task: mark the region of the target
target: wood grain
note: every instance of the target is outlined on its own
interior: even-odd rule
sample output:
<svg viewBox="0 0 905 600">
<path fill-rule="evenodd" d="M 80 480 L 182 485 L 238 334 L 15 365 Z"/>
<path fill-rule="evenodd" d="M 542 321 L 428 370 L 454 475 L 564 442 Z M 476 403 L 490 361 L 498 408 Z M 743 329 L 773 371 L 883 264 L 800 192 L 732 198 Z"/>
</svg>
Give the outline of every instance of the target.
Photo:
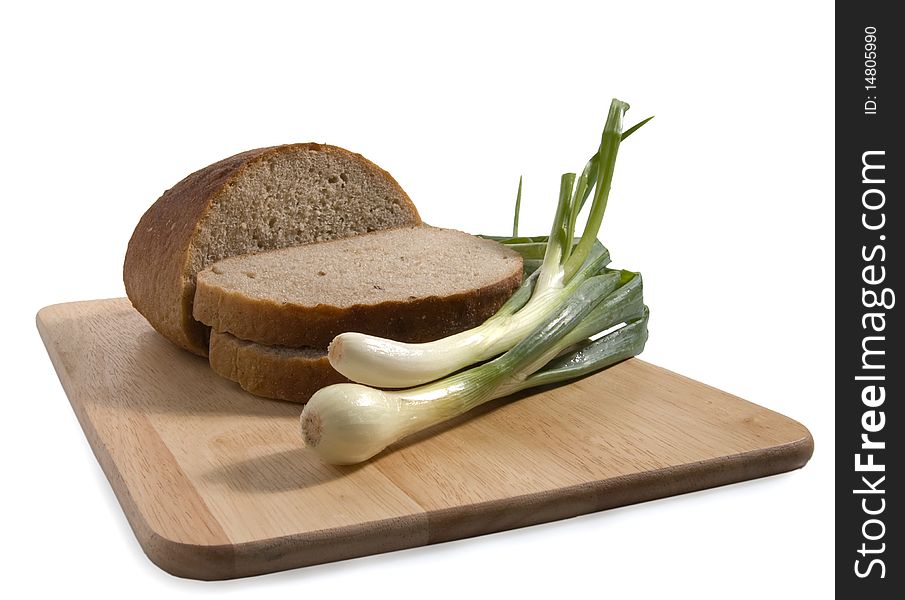
<svg viewBox="0 0 905 600">
<path fill-rule="evenodd" d="M 787 471 L 804 466 L 814 449 L 808 429 L 791 419 L 711 387 L 635 359 L 570 384 L 480 406 L 478 418 L 461 418 L 405 440 L 364 465 L 345 467 L 326 466 L 305 451 L 298 436 L 299 405 L 259 399 L 214 374 L 203 359 L 176 348 L 154 332 L 124 298 L 53 305 L 38 312 L 38 328 L 77 417 L 145 552 L 155 564 L 174 575 L 202 579 L 241 577 L 499 531 Z"/>
</svg>

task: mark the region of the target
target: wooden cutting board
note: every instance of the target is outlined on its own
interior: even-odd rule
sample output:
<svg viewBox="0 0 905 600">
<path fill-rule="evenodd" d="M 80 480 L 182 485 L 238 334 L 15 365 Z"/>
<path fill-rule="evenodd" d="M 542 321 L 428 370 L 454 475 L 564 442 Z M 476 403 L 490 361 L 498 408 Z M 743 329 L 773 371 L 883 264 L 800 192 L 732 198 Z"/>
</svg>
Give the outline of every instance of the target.
<svg viewBox="0 0 905 600">
<path fill-rule="evenodd" d="M 363 466 L 329 467 L 304 451 L 298 432 L 299 405 L 258 399 L 214 374 L 203 359 L 177 349 L 153 331 L 125 298 L 54 305 L 39 311 L 37 326 L 77 417 L 144 551 L 154 563 L 176 576 L 223 580 L 490 533 L 801 468 L 812 455 L 813 440 L 805 427 L 791 419 L 711 387 L 634 358 L 572 384 L 485 405 L 474 418 L 458 420 L 401 443 Z"/>
</svg>

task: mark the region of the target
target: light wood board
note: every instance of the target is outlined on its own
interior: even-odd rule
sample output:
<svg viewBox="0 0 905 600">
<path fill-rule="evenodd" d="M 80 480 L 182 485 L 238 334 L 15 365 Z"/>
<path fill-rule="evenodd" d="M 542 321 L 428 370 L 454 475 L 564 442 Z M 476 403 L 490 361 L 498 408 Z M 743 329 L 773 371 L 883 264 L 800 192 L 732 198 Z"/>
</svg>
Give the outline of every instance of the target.
<svg viewBox="0 0 905 600">
<path fill-rule="evenodd" d="M 178 349 L 156 334 L 125 298 L 54 305 L 39 311 L 37 326 L 78 419 L 142 547 L 153 562 L 174 575 L 202 579 L 235 578 L 500 531 L 787 471 L 803 466 L 811 456 L 814 442 L 806 428 L 793 420 L 742 399 L 633 358 L 575 383 L 481 406 L 473 419 L 460 419 L 404 441 L 363 466 L 335 467 L 323 464 L 304 450 L 297 430 L 301 405 L 257 399 L 210 371 L 205 360 Z"/>
</svg>

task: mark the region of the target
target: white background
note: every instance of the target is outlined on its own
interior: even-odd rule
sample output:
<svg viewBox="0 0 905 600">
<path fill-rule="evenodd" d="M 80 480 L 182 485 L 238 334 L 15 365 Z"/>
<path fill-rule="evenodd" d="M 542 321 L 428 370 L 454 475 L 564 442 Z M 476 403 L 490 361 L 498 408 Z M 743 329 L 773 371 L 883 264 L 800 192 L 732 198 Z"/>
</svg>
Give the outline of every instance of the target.
<svg viewBox="0 0 905 600">
<path fill-rule="evenodd" d="M 2 583 L 16 597 L 89 592 L 96 598 L 168 598 L 192 595 L 289 598 L 416 597 L 826 597 L 832 592 L 834 404 L 833 5 L 815 2 L 763 2 L 747 9 L 736 3 L 525 3 L 499 8 L 459 1 L 441 8 L 393 3 L 147 3 L 143 9 L 112 3 L 9 3 L 0 10 L 0 140 L 5 256 L 2 301 L 3 406 Z M 619 265 L 642 271 L 652 316 L 645 359 L 784 413 L 808 425 L 816 440 L 816 453 L 803 471 L 486 537 L 232 582 L 206 583 L 171 578 L 144 558 L 82 434 L 33 325 L 36 310 L 51 303 L 124 295 L 120 270 L 127 241 L 141 214 L 166 188 L 199 167 L 244 149 L 295 141 L 331 142 L 362 153 L 392 172 L 432 224 L 485 233 L 507 233 L 518 175 L 525 175 L 522 233 L 544 234 L 552 216 L 560 173 L 581 168 L 595 147 L 612 96 L 631 102 L 627 124 L 655 113 L 657 118 L 623 145 L 601 237 Z"/>
</svg>

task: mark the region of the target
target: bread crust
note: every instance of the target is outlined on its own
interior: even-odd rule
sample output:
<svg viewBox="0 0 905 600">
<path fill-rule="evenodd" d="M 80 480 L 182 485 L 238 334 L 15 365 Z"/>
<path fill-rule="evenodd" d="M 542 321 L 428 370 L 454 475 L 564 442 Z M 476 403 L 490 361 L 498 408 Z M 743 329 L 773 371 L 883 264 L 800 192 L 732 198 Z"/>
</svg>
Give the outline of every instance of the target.
<svg viewBox="0 0 905 600">
<path fill-rule="evenodd" d="M 236 382 L 246 391 L 265 398 L 304 403 L 320 388 L 337 383 L 349 381 L 331 367 L 326 355 L 314 358 L 298 354 L 286 349 L 279 351 L 274 348 L 241 340 L 229 334 L 212 332 L 210 338 L 209 358 L 212 369 L 221 376 Z"/>
<path fill-rule="evenodd" d="M 209 332 L 207 327 L 193 318 L 192 304 L 195 292 L 195 274 L 191 266 L 192 245 L 210 208 L 227 187 L 253 164 L 279 152 L 307 149 L 338 153 L 359 161 L 368 169 L 385 177 L 414 215 L 412 224 L 421 223 L 417 210 L 407 195 L 390 174 L 359 154 L 335 146 L 313 143 L 302 143 L 261 148 L 240 153 L 207 166 L 189 175 L 164 193 L 142 216 L 129 242 L 123 268 L 123 276 L 127 294 L 133 305 L 159 333 L 174 343 L 195 354 L 208 356 Z"/>
<path fill-rule="evenodd" d="M 325 304 L 303 306 L 251 298 L 241 293 L 214 285 L 206 280 L 203 271 L 199 276 L 194 303 L 194 317 L 218 332 L 227 332 L 239 338 L 261 344 L 294 347 L 325 347 L 340 333 L 354 331 L 409 342 L 432 341 L 477 326 L 495 313 L 520 285 L 522 278 L 522 260 L 515 252 L 516 260 L 512 260 L 512 270 L 503 277 L 482 287 L 455 294 L 423 297 L 404 301 L 390 301 L 374 304 L 358 304 L 340 307 Z"/>
</svg>

